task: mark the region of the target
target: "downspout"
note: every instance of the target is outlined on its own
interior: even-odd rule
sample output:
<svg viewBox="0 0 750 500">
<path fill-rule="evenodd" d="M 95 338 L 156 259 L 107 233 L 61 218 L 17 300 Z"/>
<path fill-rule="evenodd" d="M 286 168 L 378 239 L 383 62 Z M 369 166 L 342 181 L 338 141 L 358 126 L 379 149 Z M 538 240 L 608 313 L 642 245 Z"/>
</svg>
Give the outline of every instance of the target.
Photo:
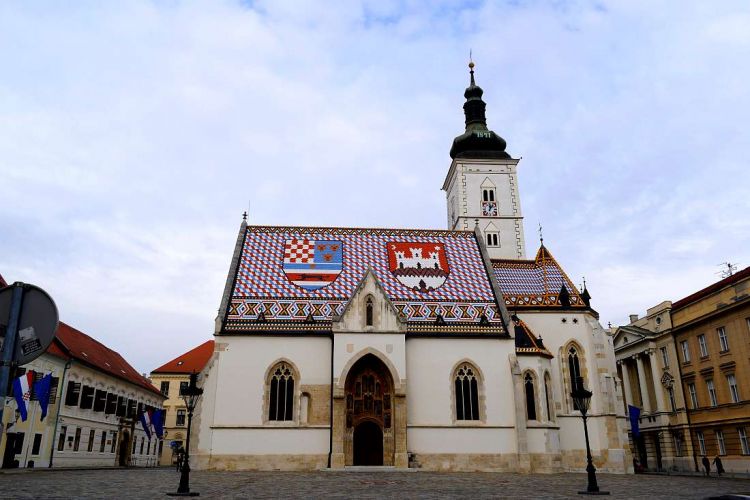
<svg viewBox="0 0 750 500">
<path fill-rule="evenodd" d="M 55 439 L 57 436 L 57 432 L 58 428 L 60 411 L 64 401 L 64 398 L 67 385 L 66 382 L 66 376 L 68 369 L 72 363 L 72 359 L 70 359 L 65 363 L 62 379 L 62 388 L 61 392 L 60 397 L 57 401 L 57 408 L 51 446 L 49 462 L 48 468 L 53 468 L 53 461 L 54 453 L 56 445 Z"/>
<path fill-rule="evenodd" d="M 332 331 L 331 333 L 331 347 L 330 370 L 330 395 L 329 402 L 330 400 L 329 409 L 329 444 L 328 467 L 330 469 L 332 465 L 332 456 L 333 434 L 333 421 L 334 389 L 333 381 L 334 375 L 334 336 Z"/>
</svg>

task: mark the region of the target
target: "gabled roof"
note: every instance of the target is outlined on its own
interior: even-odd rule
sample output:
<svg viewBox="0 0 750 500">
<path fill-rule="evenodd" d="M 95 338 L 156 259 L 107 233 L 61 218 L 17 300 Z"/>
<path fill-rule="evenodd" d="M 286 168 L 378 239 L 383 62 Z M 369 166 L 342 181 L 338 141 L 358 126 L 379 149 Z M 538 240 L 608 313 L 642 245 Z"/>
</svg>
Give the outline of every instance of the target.
<svg viewBox="0 0 750 500">
<path fill-rule="evenodd" d="M 120 354 L 80 331 L 62 322 L 60 322 L 55 336 L 65 354 L 100 371 L 150 391 L 157 395 L 162 396 L 161 392 L 131 366 Z"/>
<path fill-rule="evenodd" d="M 208 340 L 202 344 L 179 356 L 156 369 L 151 372 L 153 374 L 158 373 L 189 374 L 193 372 L 201 372 L 212 355 L 214 350 L 214 340 Z"/>
<path fill-rule="evenodd" d="M 568 293 L 571 308 L 584 309 L 588 307 L 575 287 L 564 271 L 544 245 L 541 245 L 534 259 L 530 260 L 499 259 L 492 261 L 494 273 L 504 297 L 505 305 L 512 309 L 523 308 L 564 307 L 559 297 L 563 286 Z"/>
<path fill-rule="evenodd" d="M 496 328 L 502 327 L 502 322 L 474 232 L 426 230 L 248 226 L 244 230 L 244 238 L 221 333 L 243 332 L 330 329 L 330 322 L 340 315 L 369 267 L 401 317 L 410 324 L 434 323 L 440 315 L 447 326 L 487 324 Z"/>
<path fill-rule="evenodd" d="M 672 312 L 673 312 L 690 304 L 706 297 L 726 287 L 734 284 L 745 279 L 750 278 L 750 266 L 740 271 L 694 293 L 684 298 L 677 301 L 672 304 Z"/>
<path fill-rule="evenodd" d="M 512 318 L 514 327 L 516 351 L 517 354 L 532 355 L 536 354 L 549 358 L 554 357 L 544 345 L 541 337 L 536 337 L 527 324 L 514 315 Z"/>
</svg>

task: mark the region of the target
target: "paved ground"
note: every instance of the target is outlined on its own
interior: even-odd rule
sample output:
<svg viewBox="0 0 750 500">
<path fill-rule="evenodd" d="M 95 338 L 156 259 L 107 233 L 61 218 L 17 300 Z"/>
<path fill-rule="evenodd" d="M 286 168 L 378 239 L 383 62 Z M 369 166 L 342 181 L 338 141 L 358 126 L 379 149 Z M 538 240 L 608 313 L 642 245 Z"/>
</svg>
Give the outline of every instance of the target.
<svg viewBox="0 0 750 500">
<path fill-rule="evenodd" d="M 202 498 L 467 498 L 586 498 L 576 494 L 578 490 L 586 488 L 585 474 L 529 475 L 486 473 L 366 472 L 325 472 L 303 473 L 267 472 L 195 472 L 191 474 L 191 489 L 200 493 Z M 176 490 L 180 476 L 174 469 L 135 469 L 52 471 L 16 471 L 0 474 L 0 498 L 167 498 L 163 493 Z M 705 498 L 716 495 L 734 493 L 750 493 L 750 480 L 670 476 L 628 476 L 603 474 L 598 476 L 600 487 L 611 492 L 611 498 Z"/>
</svg>

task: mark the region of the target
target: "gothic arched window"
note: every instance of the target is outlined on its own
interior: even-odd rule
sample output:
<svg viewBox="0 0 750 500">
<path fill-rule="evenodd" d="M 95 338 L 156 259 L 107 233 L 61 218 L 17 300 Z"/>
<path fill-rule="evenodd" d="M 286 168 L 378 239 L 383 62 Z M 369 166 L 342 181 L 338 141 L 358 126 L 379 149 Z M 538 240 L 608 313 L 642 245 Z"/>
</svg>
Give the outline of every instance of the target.
<svg viewBox="0 0 750 500">
<path fill-rule="evenodd" d="M 373 326 L 373 304 L 372 297 L 368 297 L 366 301 L 366 326 Z"/>
<path fill-rule="evenodd" d="M 582 377 L 580 366 L 579 354 L 577 349 L 575 346 L 571 346 L 568 351 L 568 363 L 570 386 L 571 392 L 576 390 L 581 382 L 578 378 Z M 573 405 L 575 410 L 579 410 L 577 404 L 574 399 Z"/>
<path fill-rule="evenodd" d="M 295 383 L 293 370 L 288 364 L 281 362 L 270 372 L 270 384 L 268 414 L 268 421 L 289 421 L 293 420 L 294 411 L 294 387 Z"/>
<path fill-rule="evenodd" d="M 536 407 L 536 399 L 535 394 L 534 379 L 531 373 L 526 372 L 524 379 L 524 384 L 526 400 L 527 420 L 537 420 Z"/>
<path fill-rule="evenodd" d="M 454 379 L 455 389 L 456 420 L 480 420 L 478 387 L 479 383 L 476 369 L 467 363 L 460 365 L 456 371 Z"/>
</svg>

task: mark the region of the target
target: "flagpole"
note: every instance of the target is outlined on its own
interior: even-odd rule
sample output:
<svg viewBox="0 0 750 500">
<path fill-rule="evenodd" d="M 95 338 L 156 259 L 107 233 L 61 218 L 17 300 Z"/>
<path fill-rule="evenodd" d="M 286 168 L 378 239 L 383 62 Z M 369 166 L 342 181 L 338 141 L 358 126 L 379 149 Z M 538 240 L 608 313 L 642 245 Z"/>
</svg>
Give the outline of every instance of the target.
<svg viewBox="0 0 750 500">
<path fill-rule="evenodd" d="M 32 445 L 34 436 L 35 422 L 36 409 L 39 404 L 38 400 L 36 405 L 32 405 L 31 419 L 29 431 L 29 438 L 26 443 L 24 455 L 24 468 L 26 468 L 28 464 L 27 463 L 29 451 L 29 447 Z"/>
</svg>

